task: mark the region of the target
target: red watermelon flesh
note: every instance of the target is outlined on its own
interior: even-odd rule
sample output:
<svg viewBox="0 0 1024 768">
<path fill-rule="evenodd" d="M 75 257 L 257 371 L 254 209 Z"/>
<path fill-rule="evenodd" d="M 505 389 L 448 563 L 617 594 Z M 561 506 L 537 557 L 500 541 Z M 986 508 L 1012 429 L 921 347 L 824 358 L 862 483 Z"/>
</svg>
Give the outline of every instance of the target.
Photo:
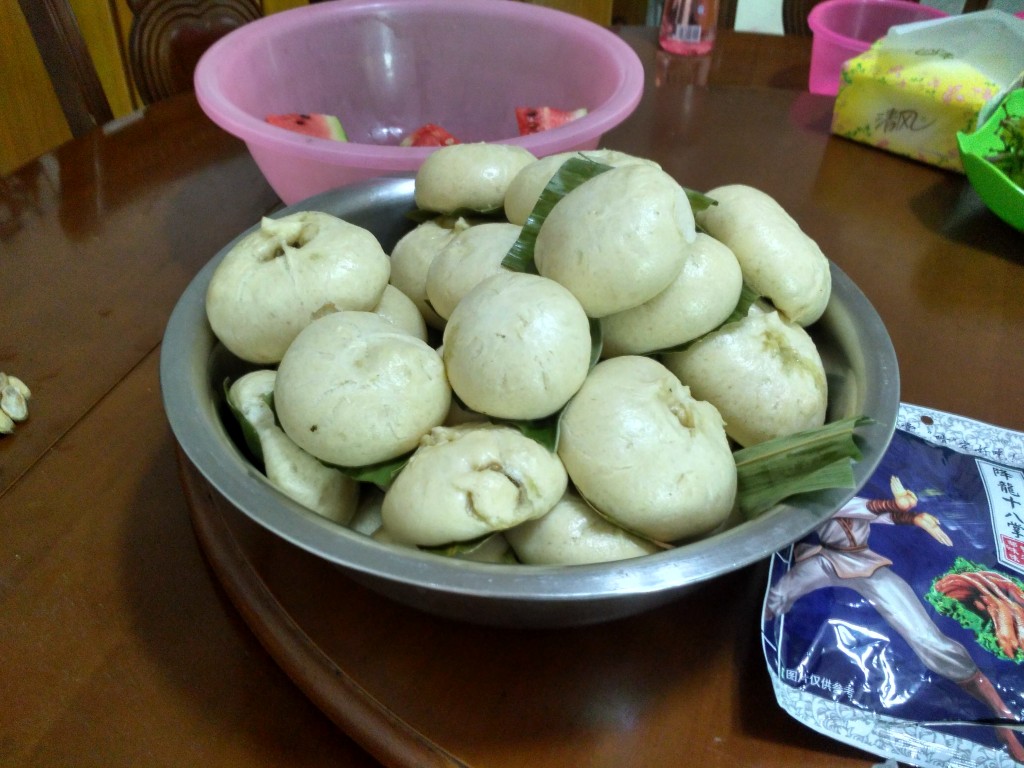
<svg viewBox="0 0 1024 768">
<path fill-rule="evenodd" d="M 527 135 L 558 127 L 577 119 L 587 114 L 587 108 L 582 108 L 571 110 L 563 110 L 551 107 L 542 106 L 540 107 L 516 107 L 515 113 L 520 135 Z"/>
<path fill-rule="evenodd" d="M 414 147 L 431 146 L 441 147 L 461 143 L 454 136 L 441 126 L 432 123 L 428 123 L 421 126 L 402 140 L 401 146 L 410 146 Z"/>
<path fill-rule="evenodd" d="M 347 136 L 338 118 L 332 115 L 313 113 L 289 113 L 268 115 L 265 120 L 272 125 L 305 135 L 325 139 L 341 141 L 347 141 Z"/>
</svg>

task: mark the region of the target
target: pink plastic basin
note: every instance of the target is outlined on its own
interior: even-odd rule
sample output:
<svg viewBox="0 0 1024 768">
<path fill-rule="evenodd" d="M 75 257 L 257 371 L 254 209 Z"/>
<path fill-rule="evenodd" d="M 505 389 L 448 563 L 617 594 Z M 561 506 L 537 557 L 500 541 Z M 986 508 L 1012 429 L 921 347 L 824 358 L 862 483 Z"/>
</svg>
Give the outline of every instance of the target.
<svg viewBox="0 0 1024 768">
<path fill-rule="evenodd" d="M 814 6 L 808 17 L 808 23 L 813 35 L 809 83 L 811 93 L 834 95 L 838 92 L 842 64 L 869 49 L 872 43 L 885 36 L 892 26 L 944 17 L 949 15 L 934 8 L 905 0 L 826 0 Z"/>
<path fill-rule="evenodd" d="M 439 124 L 463 141 L 493 141 L 521 145 L 540 157 L 562 151 L 596 148 L 603 134 L 626 119 L 636 108 L 643 90 L 643 67 L 633 50 L 614 33 L 585 19 L 543 7 L 506 0 L 335 0 L 278 13 L 245 25 L 221 39 L 202 56 L 195 73 L 195 91 L 202 109 L 220 127 L 243 140 L 271 186 L 287 205 L 317 193 L 381 175 L 414 173 L 432 149 L 396 146 L 401 138 L 426 122 Z M 351 139 L 349 143 L 306 137 L 265 123 L 268 113 L 324 113 L 338 116 Z M 588 115 L 561 127 L 519 138 L 514 111 L 517 106 L 550 106 L 562 109 L 588 108 Z"/>
</svg>

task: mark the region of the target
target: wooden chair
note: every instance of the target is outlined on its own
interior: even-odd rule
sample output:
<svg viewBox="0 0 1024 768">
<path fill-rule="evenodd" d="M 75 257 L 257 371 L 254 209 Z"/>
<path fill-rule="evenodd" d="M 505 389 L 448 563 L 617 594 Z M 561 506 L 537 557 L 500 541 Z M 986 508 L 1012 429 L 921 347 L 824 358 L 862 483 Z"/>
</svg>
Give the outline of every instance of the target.
<svg viewBox="0 0 1024 768">
<path fill-rule="evenodd" d="M 126 0 L 133 14 L 129 43 L 131 76 L 143 103 L 151 103 L 178 93 L 191 91 L 194 68 L 202 54 L 218 39 L 234 29 L 260 17 L 262 13 L 260 0 Z"/>
<path fill-rule="evenodd" d="M 737 0 L 720 0 L 718 22 L 718 27 L 722 29 L 734 29 L 736 20 L 737 6 Z"/>
<path fill-rule="evenodd" d="M 192 77 L 198 59 L 213 42 L 232 30 L 262 15 L 259 0 L 126 0 L 133 15 L 129 37 L 128 54 L 131 81 L 143 105 L 192 89 Z M 78 136 L 113 119 L 112 111 L 73 11 L 68 0 L 18 0 L 73 136 Z"/>
<path fill-rule="evenodd" d="M 18 0 L 73 136 L 78 136 L 112 119 L 112 112 L 77 22 L 67 0 Z"/>
<path fill-rule="evenodd" d="M 783 0 L 782 7 L 783 34 L 808 36 L 812 34 L 807 21 L 808 15 L 812 9 L 820 0 Z"/>
</svg>

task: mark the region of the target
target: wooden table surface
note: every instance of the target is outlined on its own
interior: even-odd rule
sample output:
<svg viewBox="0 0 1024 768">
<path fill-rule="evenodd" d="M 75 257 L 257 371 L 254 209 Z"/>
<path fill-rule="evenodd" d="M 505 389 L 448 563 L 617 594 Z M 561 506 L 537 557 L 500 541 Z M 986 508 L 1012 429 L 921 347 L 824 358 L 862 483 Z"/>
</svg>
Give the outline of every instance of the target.
<svg viewBox="0 0 1024 768">
<path fill-rule="evenodd" d="M 0 180 L 0 368 L 32 386 L 31 418 L 0 446 L 0 766 L 375 766 L 395 755 L 359 733 L 360 744 L 337 727 L 335 713 L 288 677 L 277 648 L 265 649 L 215 557 L 206 557 L 193 525 L 197 488 L 179 476 L 176 448 L 162 410 L 158 377 L 160 341 L 169 312 L 194 273 L 226 242 L 280 204 L 240 144 L 208 122 L 190 96 L 180 96 L 86 136 Z M 250 565 L 321 649 L 360 672 L 360 681 L 387 707 L 415 692 L 415 705 L 399 714 L 473 765 L 628 765 L 630 743 L 647 744 L 650 764 L 870 766 L 876 759 L 818 735 L 781 712 L 774 701 L 756 634 L 763 575 L 759 565 L 717 581 L 686 603 L 624 623 L 556 633 L 503 633 L 444 622 L 401 608 L 351 585 L 351 594 L 325 598 L 359 614 L 328 617 L 302 578 L 342 578 L 233 521 L 238 543 L 263 548 Z M 962 177 L 828 136 L 831 100 L 804 93 L 810 40 L 724 32 L 711 59 L 697 63 L 657 53 L 651 30 L 625 29 L 648 69 L 647 91 L 635 115 L 605 139 L 605 145 L 656 158 L 683 183 L 700 189 L 735 180 L 759 186 L 777 197 L 873 302 L 890 330 L 901 366 L 904 400 L 1024 430 L 1024 239 L 984 209 Z M 511 666 L 481 683 L 471 700 L 453 700 L 451 680 L 487 650 Z M 558 673 L 576 686 L 541 702 L 531 693 L 543 675 Z M 607 646 L 619 653 L 601 670 L 584 662 Z M 671 674 L 662 674 L 647 652 L 657 654 Z M 668 646 L 669 629 L 683 641 Z"/>
</svg>

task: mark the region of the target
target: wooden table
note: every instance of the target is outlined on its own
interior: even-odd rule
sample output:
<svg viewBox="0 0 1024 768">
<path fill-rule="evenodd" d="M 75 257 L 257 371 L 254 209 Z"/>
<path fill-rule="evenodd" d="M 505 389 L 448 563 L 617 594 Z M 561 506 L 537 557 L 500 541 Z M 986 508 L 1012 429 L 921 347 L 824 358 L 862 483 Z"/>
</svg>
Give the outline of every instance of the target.
<svg viewBox="0 0 1024 768">
<path fill-rule="evenodd" d="M 31 419 L 0 441 L 0 764 L 7 766 L 289 766 L 409 764 L 493 766 L 630 766 L 642 752 L 646 765 L 777 766 L 806 764 L 865 768 L 877 760 L 812 732 L 783 713 L 774 702 L 756 634 L 764 569 L 746 568 L 661 611 L 599 627 L 553 632 L 498 631 L 437 620 L 386 601 L 232 515 L 178 458 L 161 404 L 157 370 L 161 335 L 171 308 L 193 275 L 226 241 L 280 204 L 240 145 L 209 123 L 189 96 L 169 100 L 41 158 L 0 181 L 0 367 L 32 386 Z M 873 301 L 889 328 L 901 363 L 904 400 L 1024 430 L 1024 239 L 983 208 L 962 177 L 828 136 L 831 100 L 804 93 L 809 40 L 724 33 L 711 60 L 698 64 L 657 54 L 652 30 L 625 29 L 648 68 L 647 92 L 634 117 L 606 138 L 606 145 L 656 158 L 683 183 L 700 189 L 736 180 L 762 187 L 780 200 Z M 345 721 L 359 743 L 335 725 Z"/>
</svg>

